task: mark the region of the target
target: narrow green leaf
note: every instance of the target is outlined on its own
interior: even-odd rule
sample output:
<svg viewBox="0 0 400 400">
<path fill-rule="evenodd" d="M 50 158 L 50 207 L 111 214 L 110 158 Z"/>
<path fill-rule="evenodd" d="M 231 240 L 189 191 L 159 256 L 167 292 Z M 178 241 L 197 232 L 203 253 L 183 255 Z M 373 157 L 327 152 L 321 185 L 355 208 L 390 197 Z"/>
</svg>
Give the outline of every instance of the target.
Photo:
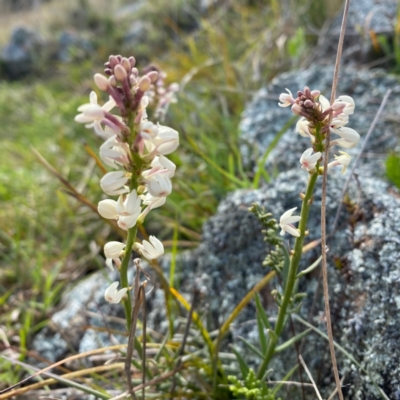
<svg viewBox="0 0 400 400">
<path fill-rule="evenodd" d="M 235 183 L 240 187 L 242 188 L 246 188 L 247 187 L 247 183 L 242 180 L 238 179 L 236 176 L 231 174 L 222 168 L 215 162 L 209 157 L 199 150 L 194 141 L 190 137 L 186 137 L 186 138 L 191 145 L 194 151 L 205 161 L 217 171 L 230 180 Z"/>
<path fill-rule="evenodd" d="M 255 298 L 256 307 L 257 313 L 257 322 L 259 337 L 260 344 L 262 351 L 264 355 L 266 351 L 268 346 L 268 341 L 264 331 L 264 329 L 271 329 L 271 326 L 269 322 L 268 317 L 261 303 L 260 296 L 259 298 L 259 293 L 256 293 Z"/>
<path fill-rule="evenodd" d="M 272 394 L 275 395 L 277 394 L 280 389 L 281 389 L 284 384 L 284 382 L 288 381 L 293 374 L 298 368 L 299 364 L 296 364 L 284 377 L 281 381 L 281 383 L 276 386 L 275 387 Z"/>
<path fill-rule="evenodd" d="M 312 329 L 308 329 L 296 335 L 281 345 L 277 347 L 276 346 L 275 353 L 276 353 L 284 350 L 291 346 L 299 340 L 301 339 L 308 334 L 311 330 Z"/>
<path fill-rule="evenodd" d="M 304 270 L 299 273 L 298 274 L 296 278 L 297 279 L 313 271 L 318 266 L 321 261 L 322 257 L 322 254 L 313 264 Z"/>
<path fill-rule="evenodd" d="M 255 298 L 257 312 L 260 316 L 266 329 L 271 329 L 271 325 L 270 325 L 268 317 L 263 306 L 262 306 L 260 298 L 259 293 L 256 293 Z"/>
<path fill-rule="evenodd" d="M 263 359 L 263 355 L 260 351 L 259 349 L 258 349 L 252 344 L 247 340 L 244 338 L 240 336 L 237 337 L 253 352 L 253 353 L 262 359 Z"/>
<path fill-rule="evenodd" d="M 259 160 L 257 163 L 257 171 L 254 178 L 253 184 L 253 188 L 257 189 L 259 186 L 260 179 L 261 175 L 265 169 L 264 170 L 265 163 L 269 155 L 276 146 L 283 135 L 291 126 L 297 118 L 296 116 L 293 116 L 285 123 L 281 130 L 277 133 L 275 137 L 270 144 L 263 155 Z"/>
<path fill-rule="evenodd" d="M 178 223 L 176 223 L 174 228 L 173 239 L 172 254 L 170 266 L 170 276 L 169 283 L 170 287 L 176 287 L 175 284 L 175 279 L 176 259 L 177 253 L 178 233 Z"/>
<path fill-rule="evenodd" d="M 234 346 L 230 346 L 237 359 L 242 376 L 243 379 L 246 379 L 247 376 L 249 371 L 249 367 L 244 359 L 240 353 Z"/>
</svg>

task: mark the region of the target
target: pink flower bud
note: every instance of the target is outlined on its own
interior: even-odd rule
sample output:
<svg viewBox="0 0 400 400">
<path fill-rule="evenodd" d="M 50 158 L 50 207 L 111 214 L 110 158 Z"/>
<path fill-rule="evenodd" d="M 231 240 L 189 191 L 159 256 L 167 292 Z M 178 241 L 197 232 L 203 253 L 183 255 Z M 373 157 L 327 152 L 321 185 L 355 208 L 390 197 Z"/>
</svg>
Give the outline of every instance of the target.
<svg viewBox="0 0 400 400">
<path fill-rule="evenodd" d="M 158 74 L 159 75 L 157 71 L 152 71 L 147 74 L 147 75 L 153 84 L 158 78 Z"/>
<path fill-rule="evenodd" d="M 117 85 L 117 81 L 114 75 L 113 75 L 109 77 L 109 82 L 112 87 L 116 87 Z"/>
<path fill-rule="evenodd" d="M 320 96 L 320 91 L 318 90 L 312 90 L 311 92 L 311 96 L 315 99 Z"/>
<path fill-rule="evenodd" d="M 148 76 L 143 76 L 145 77 L 142 77 L 139 83 L 139 88 L 142 92 L 146 92 L 150 87 L 151 85 L 151 81 Z"/>
<path fill-rule="evenodd" d="M 130 63 L 128 59 L 124 57 L 123 59 L 122 57 L 121 65 L 125 68 L 126 72 L 128 72 L 129 73 L 131 69 L 132 68 Z"/>
<path fill-rule="evenodd" d="M 125 80 L 127 77 L 127 73 L 125 68 L 120 64 L 118 64 L 114 69 L 114 74 L 117 80 L 121 82 L 125 81 Z"/>
<path fill-rule="evenodd" d="M 115 66 L 119 64 L 119 62 L 116 56 L 111 55 L 109 58 L 109 62 L 110 66 L 112 69 L 116 67 Z"/>
<path fill-rule="evenodd" d="M 136 62 L 135 58 L 132 56 L 127 60 L 129 60 L 131 68 L 133 68 L 135 66 Z"/>
<path fill-rule="evenodd" d="M 102 75 L 98 73 L 97 72 L 94 76 L 94 80 L 98 88 L 102 91 L 107 91 L 108 88 L 110 83 L 108 79 Z"/>
<path fill-rule="evenodd" d="M 302 114 L 302 108 L 297 104 L 293 104 L 291 108 L 292 112 L 296 115 L 297 115 L 301 116 Z"/>
</svg>

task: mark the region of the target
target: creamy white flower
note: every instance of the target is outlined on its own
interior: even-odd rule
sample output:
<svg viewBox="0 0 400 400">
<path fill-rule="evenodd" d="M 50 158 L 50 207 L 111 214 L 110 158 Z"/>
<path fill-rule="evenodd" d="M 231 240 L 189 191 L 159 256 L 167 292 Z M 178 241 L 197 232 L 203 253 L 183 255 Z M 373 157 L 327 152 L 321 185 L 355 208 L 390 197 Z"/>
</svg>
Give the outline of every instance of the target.
<svg viewBox="0 0 400 400">
<path fill-rule="evenodd" d="M 159 167 L 160 169 L 164 169 L 167 171 L 165 175 L 171 178 L 175 175 L 176 166 L 173 162 L 164 156 L 163 155 L 159 155 L 154 158 L 151 164 L 153 168 Z"/>
<path fill-rule="evenodd" d="M 123 195 L 120 195 L 118 201 L 108 199 L 100 201 L 98 207 L 99 214 L 103 217 L 107 219 L 114 219 L 118 220 L 118 224 L 122 229 L 127 230 L 131 228 L 136 225 L 139 216 L 141 212 L 141 198 L 137 194 L 135 189 L 130 192 L 128 196 L 124 199 Z"/>
<path fill-rule="evenodd" d="M 117 206 L 117 202 L 113 200 L 109 199 L 105 199 L 107 200 L 101 200 L 98 205 L 98 211 L 100 215 L 104 218 L 109 219 L 113 219 L 117 220 L 119 217 L 116 206 Z"/>
<path fill-rule="evenodd" d="M 148 213 L 153 209 L 157 208 L 165 204 L 166 200 L 166 197 L 155 197 L 150 194 L 151 193 L 146 193 L 146 195 L 142 195 L 140 196 L 142 200 L 143 204 L 147 206 L 138 217 L 138 221 L 143 222 Z"/>
<path fill-rule="evenodd" d="M 164 255 L 164 248 L 162 242 L 158 240 L 155 236 L 150 236 L 149 238 L 149 242 L 145 240 L 142 241 L 142 244 L 138 243 L 134 243 L 134 249 L 139 252 L 146 258 L 151 260 L 160 257 L 163 253 Z"/>
<path fill-rule="evenodd" d="M 168 176 L 165 176 L 161 174 L 151 176 L 149 179 L 146 179 L 146 186 L 149 193 L 154 197 L 163 197 L 167 196 L 171 193 L 172 189 L 172 184 Z"/>
<path fill-rule="evenodd" d="M 158 126 L 155 124 L 149 121 L 146 120 L 141 123 L 140 128 L 140 134 L 143 139 L 150 141 L 156 138 L 158 133 Z"/>
<path fill-rule="evenodd" d="M 125 244 L 117 241 L 113 241 L 106 243 L 104 247 L 104 253 L 107 259 L 115 259 L 120 257 L 125 247 Z"/>
<path fill-rule="evenodd" d="M 129 189 L 124 186 L 128 181 L 130 179 L 126 176 L 124 171 L 116 171 L 114 172 L 110 172 L 104 175 L 100 181 L 100 185 L 102 189 L 106 194 L 111 195 L 118 195 L 129 192 Z"/>
<path fill-rule="evenodd" d="M 279 97 L 280 104 L 279 102 L 278 105 L 278 106 L 283 107 L 287 107 L 292 105 L 295 101 L 291 92 L 291 91 L 286 88 L 285 90 L 289 93 L 281 93 Z"/>
<path fill-rule="evenodd" d="M 103 130 L 101 126 L 101 123 L 105 116 L 105 113 L 110 111 L 114 108 L 116 104 L 114 100 L 110 97 L 109 101 L 102 106 L 98 105 L 97 100 L 97 95 L 93 90 L 90 94 L 90 103 L 84 104 L 77 109 L 82 112 L 75 117 L 75 121 L 79 123 L 84 123 L 86 128 L 95 128 L 96 132 L 98 131 L 102 132 Z"/>
<path fill-rule="evenodd" d="M 119 286 L 119 282 L 115 281 L 117 282 L 114 282 L 106 289 L 105 294 L 105 298 L 107 302 L 115 304 L 119 303 L 123 297 L 124 297 L 127 292 L 128 288 L 122 288 L 122 289 L 118 291 L 117 288 Z"/>
<path fill-rule="evenodd" d="M 174 175 L 176 168 L 175 164 L 164 156 L 160 155 L 155 157 L 151 164 L 152 168 L 148 170 L 142 171 L 142 176 L 147 182 L 153 179 L 157 179 L 157 177 L 166 178 L 170 178 Z"/>
<path fill-rule="evenodd" d="M 156 155 L 167 155 L 171 153 L 176 150 L 179 145 L 179 135 L 177 131 L 171 128 L 157 124 L 157 135 L 145 140 L 146 147 L 150 155 L 150 158 L 152 158 Z"/>
<path fill-rule="evenodd" d="M 107 139 L 100 147 L 100 157 L 104 163 L 114 168 L 118 168 L 122 165 L 127 165 L 129 162 L 129 147 L 127 143 L 122 143 L 117 140 L 117 135 L 113 135 L 113 136 Z"/>
<path fill-rule="evenodd" d="M 318 103 L 319 102 L 321 106 L 323 111 L 327 110 L 330 106 L 330 102 L 329 101 L 326 97 L 321 94 L 318 99 Z"/>
<path fill-rule="evenodd" d="M 303 117 L 301 118 L 300 118 L 296 124 L 296 132 L 298 132 L 301 136 L 310 138 L 311 142 L 313 143 L 315 140 L 314 136 L 311 133 L 309 129 L 308 121 Z"/>
<path fill-rule="evenodd" d="M 292 216 L 293 212 L 298 208 L 296 207 L 287 211 L 280 217 L 280 221 L 279 226 L 280 224 L 281 230 L 280 235 L 284 235 L 285 231 L 293 236 L 297 237 L 301 236 L 299 230 L 294 227 L 292 224 L 301 220 L 301 216 Z"/>
<path fill-rule="evenodd" d="M 333 105 L 338 104 L 344 103 L 345 105 L 343 109 L 342 113 L 346 115 L 350 115 L 354 113 L 355 107 L 355 103 L 352 97 L 343 95 L 344 96 L 339 96 L 338 99 L 336 99 Z"/>
<path fill-rule="evenodd" d="M 321 157 L 321 152 L 316 152 L 316 153 L 312 155 L 314 149 L 310 148 L 303 153 L 300 159 L 301 167 L 301 168 L 310 172 L 311 171 L 315 169 L 316 164 Z"/>
<path fill-rule="evenodd" d="M 151 193 L 145 193 L 147 194 L 143 195 L 140 196 L 142 200 L 144 205 L 151 206 L 152 210 L 154 208 L 157 208 L 165 204 L 166 198 L 167 197 L 155 197 L 150 194 Z"/>
<path fill-rule="evenodd" d="M 344 148 L 352 148 L 356 146 L 359 142 L 360 138 L 360 135 L 353 129 L 345 127 L 342 128 L 337 130 L 334 132 L 341 136 L 341 137 L 342 138 L 333 140 L 330 145 L 333 146 L 333 145 L 337 145 Z"/>
<path fill-rule="evenodd" d="M 138 218 L 141 212 L 141 200 L 137 193 L 135 189 L 133 189 L 126 198 L 124 201 L 122 196 L 120 196 L 116 205 L 116 210 L 119 216 L 118 220 L 118 224 L 122 229 L 127 230 L 135 226 Z"/>
<path fill-rule="evenodd" d="M 328 169 L 332 167 L 340 165 L 342 166 L 342 170 L 341 173 L 344 174 L 347 168 L 351 161 L 351 156 L 347 153 L 343 151 L 339 151 L 339 152 L 341 155 L 340 156 L 334 155 L 335 159 L 336 160 L 328 164 Z"/>
<path fill-rule="evenodd" d="M 349 120 L 348 116 L 344 114 L 337 114 L 339 115 L 334 116 L 331 121 L 329 126 L 331 131 L 336 133 L 339 134 L 340 128 L 344 127 L 348 122 Z"/>
</svg>

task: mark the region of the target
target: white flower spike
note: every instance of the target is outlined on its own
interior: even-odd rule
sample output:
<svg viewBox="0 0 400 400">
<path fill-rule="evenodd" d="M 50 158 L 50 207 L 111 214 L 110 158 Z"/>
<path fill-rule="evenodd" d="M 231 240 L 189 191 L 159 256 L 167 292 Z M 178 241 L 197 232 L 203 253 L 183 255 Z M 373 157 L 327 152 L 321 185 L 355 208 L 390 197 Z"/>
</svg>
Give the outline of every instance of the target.
<svg viewBox="0 0 400 400">
<path fill-rule="evenodd" d="M 105 293 L 105 297 L 106 301 L 110 303 L 115 304 L 119 303 L 121 300 L 125 295 L 128 289 L 129 288 L 122 288 L 122 289 L 118 291 L 117 288 L 119 286 L 119 282 L 115 281 L 117 282 L 113 282 L 106 290 Z"/>
<path fill-rule="evenodd" d="M 134 243 L 134 249 L 139 252 L 146 258 L 151 260 L 160 257 L 163 253 L 164 255 L 164 248 L 162 242 L 158 240 L 155 236 L 150 236 L 149 238 L 149 242 L 145 240 L 142 241 L 142 244 L 138 243 Z"/>
<path fill-rule="evenodd" d="M 292 224 L 301 220 L 301 216 L 292 216 L 293 212 L 298 208 L 296 207 L 287 211 L 280 217 L 280 221 L 279 226 L 280 224 L 281 230 L 280 235 L 284 236 L 285 232 L 286 232 L 292 235 L 292 236 L 299 237 L 300 233 L 298 229 L 296 229 Z"/>
<path fill-rule="evenodd" d="M 309 172 L 313 171 L 315 168 L 316 164 L 321 157 L 321 152 L 318 152 L 312 155 L 314 149 L 310 148 L 303 153 L 300 159 L 301 167 L 303 169 Z"/>
</svg>

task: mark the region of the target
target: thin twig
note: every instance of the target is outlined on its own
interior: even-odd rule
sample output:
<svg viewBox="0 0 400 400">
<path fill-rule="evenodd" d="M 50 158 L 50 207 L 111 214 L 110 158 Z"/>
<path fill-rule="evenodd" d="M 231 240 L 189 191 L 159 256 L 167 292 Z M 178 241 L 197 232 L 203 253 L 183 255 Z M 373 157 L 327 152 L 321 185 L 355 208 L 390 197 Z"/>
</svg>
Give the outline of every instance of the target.
<svg viewBox="0 0 400 400">
<path fill-rule="evenodd" d="M 136 272 L 134 286 L 134 294 L 135 298 L 134 305 L 132 309 L 131 326 L 129 334 L 128 345 L 126 354 L 125 365 L 125 373 L 127 381 L 128 387 L 128 393 L 130 393 L 133 400 L 136 400 L 136 396 L 133 390 L 132 380 L 131 373 L 131 364 L 133 355 L 136 332 L 137 320 L 140 309 L 141 303 L 141 291 L 139 290 L 140 268 L 139 263 L 139 259 L 135 259 L 136 268 Z"/>
<path fill-rule="evenodd" d="M 322 400 L 322 398 L 320 394 L 313 378 L 308 368 L 301 355 L 299 355 L 299 358 L 301 363 L 313 386 L 319 400 Z"/>
<path fill-rule="evenodd" d="M 143 298 L 142 305 L 143 332 L 143 336 L 142 343 L 143 341 L 142 355 L 142 383 L 143 387 L 142 394 L 142 400 L 145 400 L 145 394 L 146 372 L 146 328 L 147 324 L 146 317 L 147 317 L 146 312 L 146 294 L 145 289 L 147 281 L 144 281 L 140 287 L 140 289 L 142 293 L 142 300 Z"/>
<path fill-rule="evenodd" d="M 180 368 L 181 367 L 182 359 L 184 352 L 192 320 L 194 309 L 196 308 L 200 293 L 199 289 L 196 286 L 193 291 L 191 308 L 190 309 L 185 329 L 183 337 L 182 342 L 178 355 L 177 362 L 175 368 L 176 370 Z M 176 384 L 176 375 L 174 375 L 174 376 L 170 392 L 172 397 L 175 390 Z"/>
<path fill-rule="evenodd" d="M 323 280 L 324 298 L 326 319 L 327 331 L 329 339 L 329 345 L 333 369 L 337 389 L 340 400 L 344 400 L 341 388 L 341 385 L 337 365 L 333 340 L 329 301 L 329 292 L 327 271 L 326 242 L 326 211 L 327 177 L 330 136 L 330 131 L 328 130 L 326 134 L 323 177 L 321 207 L 321 241 L 322 263 Z M 346 0 L 342 22 L 338 46 L 335 66 L 332 86 L 331 99 L 330 103 L 333 104 L 336 96 L 336 90 L 338 82 L 339 71 L 345 31 L 350 0 Z"/>
<path fill-rule="evenodd" d="M 330 234 L 331 236 L 335 231 L 339 217 L 342 207 L 343 199 L 353 175 L 358 162 L 365 149 L 366 145 L 370 138 L 374 130 L 376 125 L 382 114 L 392 90 L 388 89 L 377 112 L 371 125 L 368 131 L 362 146 L 356 158 L 353 163 L 351 171 L 343 188 L 335 218 Z"/>
<path fill-rule="evenodd" d="M 303 376 L 301 366 L 299 369 L 299 375 L 300 381 L 302 385 L 301 387 L 302 391 L 302 399 L 305 400 L 305 392 L 303 383 Z M 293 337 L 296 336 L 296 333 L 294 325 L 292 316 L 290 315 L 289 314 L 289 319 Z M 297 341 L 294 344 L 298 361 L 299 363 L 301 355 L 300 354 L 299 345 Z"/>
<path fill-rule="evenodd" d="M 332 400 L 335 396 L 337 392 L 337 388 L 336 386 L 334 390 L 327 400 Z M 341 385 L 344 382 L 345 376 L 343 376 L 341 380 Z"/>
</svg>

